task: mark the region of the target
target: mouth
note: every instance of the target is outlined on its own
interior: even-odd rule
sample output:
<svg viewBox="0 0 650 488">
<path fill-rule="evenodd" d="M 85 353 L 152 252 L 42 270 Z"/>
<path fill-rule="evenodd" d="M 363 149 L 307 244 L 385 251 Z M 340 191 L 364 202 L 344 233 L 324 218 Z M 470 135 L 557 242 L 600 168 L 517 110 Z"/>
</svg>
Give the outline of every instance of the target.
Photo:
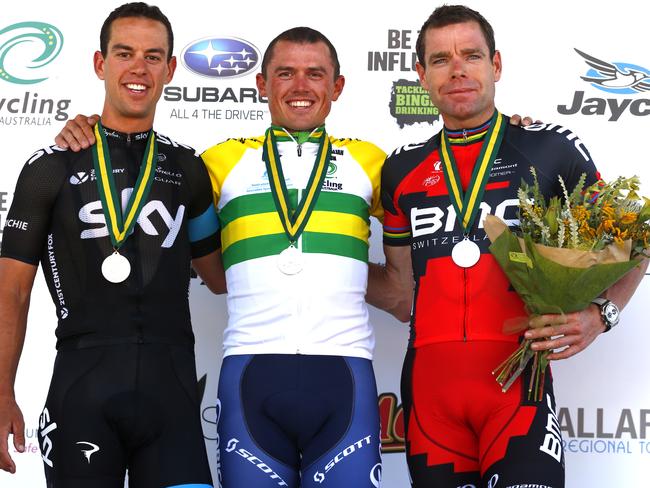
<svg viewBox="0 0 650 488">
<path fill-rule="evenodd" d="M 147 90 L 147 86 L 143 84 L 137 83 L 125 83 L 124 86 L 129 90 L 132 92 L 137 93 L 143 93 Z"/>
<path fill-rule="evenodd" d="M 290 107 L 299 109 L 312 107 L 311 106 L 315 103 L 313 101 L 307 100 L 292 100 L 287 102 L 287 103 Z"/>
</svg>

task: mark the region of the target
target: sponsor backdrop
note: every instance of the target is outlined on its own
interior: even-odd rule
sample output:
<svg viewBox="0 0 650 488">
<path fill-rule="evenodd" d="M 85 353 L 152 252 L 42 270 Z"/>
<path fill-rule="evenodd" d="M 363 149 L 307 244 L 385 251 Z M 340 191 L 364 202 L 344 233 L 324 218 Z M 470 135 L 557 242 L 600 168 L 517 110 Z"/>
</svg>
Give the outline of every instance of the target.
<svg viewBox="0 0 650 488">
<path fill-rule="evenodd" d="M 441 128 L 438 113 L 416 81 L 414 47 L 419 27 L 437 3 L 355 2 L 336 0 L 320 5 L 300 3 L 289 6 L 251 1 L 211 2 L 162 0 L 158 2 L 174 24 L 179 65 L 172 83 L 166 87 L 158 108 L 155 127 L 159 131 L 201 150 L 227 138 L 261 134 L 270 121 L 267 104 L 254 86 L 262 51 L 277 32 L 296 25 L 309 25 L 325 32 L 338 48 L 346 86 L 328 121 L 328 130 L 335 135 L 371 140 L 387 151 L 406 143 L 422 141 Z M 498 107 L 506 114 L 523 113 L 570 128 L 567 137 L 588 147 L 605 178 L 638 173 L 645 181 L 645 194 L 650 194 L 649 156 L 643 145 L 650 132 L 650 60 L 642 32 L 647 32 L 650 7 L 640 0 L 616 4 L 591 1 L 506 2 L 468 1 L 493 23 L 505 70 L 497 88 Z M 99 26 L 110 10 L 122 2 L 111 0 L 89 10 L 87 2 L 71 1 L 63 4 L 34 0 L 7 4 L 0 19 L 0 143 L 5 154 L 0 162 L 0 227 L 19 224 L 5 221 L 16 179 L 24 162 L 39 148 L 48 147 L 65 121 L 76 114 L 101 111 L 104 89 L 92 70 L 92 54 L 98 47 Z M 647 277 L 624 313 L 620 326 L 578 356 L 555 365 L 559 422 L 566 449 L 568 487 L 650 486 L 650 381 L 645 374 L 650 336 L 643 308 L 649 297 L 650 281 Z M 26 342 L 15 390 L 27 423 L 27 454 L 17 455 L 17 475 L 0 474 L 2 487 L 43 487 L 41 459 L 36 436 L 38 419 L 47 390 L 54 353 L 55 312 L 41 277 L 34 288 Z M 382 312 L 371 310 L 377 337 L 375 366 L 379 386 L 384 450 L 383 487 L 398 488 L 409 486 L 402 444 L 404 434 L 399 387 L 400 368 L 407 340 L 407 328 Z M 224 298 L 213 296 L 194 278 L 191 287 L 192 315 L 196 331 L 199 380 L 204 389 L 202 414 L 206 441 L 216 475 L 215 399 L 221 354 L 221 336 L 226 320 Z M 380 228 L 375 222 L 371 246 L 372 260 L 382 260 Z"/>
</svg>

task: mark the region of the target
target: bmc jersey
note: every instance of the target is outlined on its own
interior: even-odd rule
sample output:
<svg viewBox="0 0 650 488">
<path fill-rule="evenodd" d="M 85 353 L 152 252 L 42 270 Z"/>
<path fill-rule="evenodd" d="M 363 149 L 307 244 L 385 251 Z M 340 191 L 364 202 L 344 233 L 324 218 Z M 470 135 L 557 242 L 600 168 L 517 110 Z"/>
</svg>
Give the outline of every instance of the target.
<svg viewBox="0 0 650 488">
<path fill-rule="evenodd" d="M 22 170 L 4 229 L 1 255 L 35 265 L 40 261 L 59 319 L 56 334 L 59 342 L 70 340 L 80 347 L 126 341 L 193 344 L 188 299 L 191 259 L 203 256 L 219 248 L 218 223 L 212 202 L 209 179 L 204 166 L 192 149 L 157 134 L 158 162 L 150 192 L 131 234 L 119 251 L 131 263 L 131 273 L 125 282 L 114 284 L 107 281 L 101 273 L 102 262 L 113 250 L 99 196 L 91 148 L 75 153 L 53 146 L 38 151 L 31 156 Z M 149 133 L 125 134 L 105 129 L 117 192 L 125 208 L 138 175 Z"/>
<path fill-rule="evenodd" d="M 245 139 L 230 139 L 209 149 L 202 155 L 210 175 L 221 226 L 222 250 L 227 279 L 229 323 L 224 335 L 225 354 L 316 354 L 370 358 L 375 344 L 365 301 L 368 265 L 369 216 L 382 217 L 379 191 L 380 173 L 385 154 L 373 144 L 356 140 L 331 138 L 332 154 L 326 176 L 312 214 L 296 245 L 302 253 L 303 270 L 295 275 L 283 274 L 278 267 L 278 256 L 290 243 L 277 213 L 262 155 L 264 137 Z M 306 186 L 316 158 L 318 144 L 309 141 L 299 144 L 278 131 L 278 148 L 290 202 L 294 209 Z"/>
<path fill-rule="evenodd" d="M 490 242 L 483 228 L 483 222 L 487 214 L 494 214 L 511 226 L 518 225 L 518 204 L 517 191 L 523 180 L 532 183 L 531 167 L 535 168 L 541 191 L 546 196 L 563 195 L 559 176 L 571 192 L 583 172 L 587 174 L 586 185 L 592 184 L 597 179 L 595 166 L 582 142 L 569 130 L 554 124 L 539 124 L 523 128 L 508 125 L 503 140 L 491 170 L 480 206 L 468 237 L 479 246 L 481 253 L 478 263 L 468 269 L 457 266 L 450 257 L 453 246 L 463 239 L 463 232 L 448 194 L 439 151 L 441 133 L 424 143 L 408 145 L 398 149 L 387 158 L 382 175 L 382 202 L 385 209 L 384 230 L 384 244 L 392 246 L 410 245 L 416 287 L 412 320 L 411 346 L 417 347 L 438 342 L 465 340 L 493 340 L 517 342 L 518 336 L 503 334 L 503 325 L 507 320 L 528 315 L 521 300 L 489 251 Z M 461 133 L 448 132 L 464 191 L 468 184 L 487 129 L 485 125 L 474 130 L 466 130 Z"/>
</svg>

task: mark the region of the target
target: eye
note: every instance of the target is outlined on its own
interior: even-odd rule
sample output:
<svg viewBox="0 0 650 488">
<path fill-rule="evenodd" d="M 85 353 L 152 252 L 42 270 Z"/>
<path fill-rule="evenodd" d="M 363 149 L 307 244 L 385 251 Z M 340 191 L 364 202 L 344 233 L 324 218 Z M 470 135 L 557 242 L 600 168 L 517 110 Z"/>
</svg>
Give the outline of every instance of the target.
<svg viewBox="0 0 650 488">
<path fill-rule="evenodd" d="M 162 58 L 158 55 L 147 55 L 146 58 L 148 61 L 155 62 L 160 62 Z"/>
<path fill-rule="evenodd" d="M 433 66 L 440 65 L 444 65 L 447 61 L 447 59 L 445 58 L 436 58 L 431 61 L 431 65 L 435 65 Z"/>
</svg>

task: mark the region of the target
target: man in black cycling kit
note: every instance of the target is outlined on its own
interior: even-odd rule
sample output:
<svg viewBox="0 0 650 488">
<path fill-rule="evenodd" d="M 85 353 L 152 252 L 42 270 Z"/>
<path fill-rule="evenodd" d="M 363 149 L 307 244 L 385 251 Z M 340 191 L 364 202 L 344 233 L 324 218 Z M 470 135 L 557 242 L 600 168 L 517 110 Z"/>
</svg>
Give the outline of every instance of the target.
<svg viewBox="0 0 650 488">
<path fill-rule="evenodd" d="M 38 432 L 48 488 L 122 488 L 127 469 L 131 487 L 213 487 L 200 422 L 188 294 L 191 263 L 213 291 L 223 291 L 225 287 L 219 264 L 219 230 L 206 169 L 194 151 L 152 130 L 155 109 L 164 85 L 172 79 L 177 61 L 172 56 L 173 36 L 169 20 L 156 8 L 139 2 L 118 7 L 105 21 L 100 34 L 101 51 L 94 54 L 96 76 L 104 81 L 106 93 L 100 124 L 94 128 L 99 144 L 77 153 L 53 146 L 37 151 L 28 160 L 19 177 L 4 233 L 0 263 L 0 468 L 12 473 L 17 469 L 8 452 L 7 439 L 11 433 L 16 451 L 24 452 L 24 421 L 14 398 L 13 385 L 24 338 L 31 290 L 39 261 L 57 311 L 57 355 L 51 384 Z"/>
</svg>

